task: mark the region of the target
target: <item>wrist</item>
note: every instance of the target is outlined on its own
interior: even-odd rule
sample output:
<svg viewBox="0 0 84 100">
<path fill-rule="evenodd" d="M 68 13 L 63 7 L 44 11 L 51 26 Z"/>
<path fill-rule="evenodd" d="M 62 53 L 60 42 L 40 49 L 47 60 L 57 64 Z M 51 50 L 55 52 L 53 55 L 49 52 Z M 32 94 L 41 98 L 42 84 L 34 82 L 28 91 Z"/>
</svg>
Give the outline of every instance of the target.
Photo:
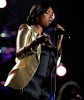
<svg viewBox="0 0 84 100">
<path fill-rule="evenodd" d="M 36 53 L 36 49 L 34 48 L 35 49 L 31 48 L 30 48 L 32 53 Z"/>
</svg>

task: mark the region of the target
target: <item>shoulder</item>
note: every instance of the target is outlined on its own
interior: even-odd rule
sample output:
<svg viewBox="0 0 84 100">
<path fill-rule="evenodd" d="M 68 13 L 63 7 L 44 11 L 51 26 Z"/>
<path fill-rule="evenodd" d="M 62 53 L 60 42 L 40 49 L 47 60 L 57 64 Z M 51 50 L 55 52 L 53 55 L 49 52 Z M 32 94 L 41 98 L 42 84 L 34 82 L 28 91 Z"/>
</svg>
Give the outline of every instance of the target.
<svg viewBox="0 0 84 100">
<path fill-rule="evenodd" d="M 31 30 L 31 26 L 30 26 L 27 24 L 21 24 L 19 27 L 17 37 L 18 38 L 22 39 L 26 37 L 26 36 L 30 36 Z"/>
<path fill-rule="evenodd" d="M 31 27 L 27 24 L 24 23 L 19 26 L 19 30 L 25 29 L 23 30 L 29 30 Z"/>
</svg>

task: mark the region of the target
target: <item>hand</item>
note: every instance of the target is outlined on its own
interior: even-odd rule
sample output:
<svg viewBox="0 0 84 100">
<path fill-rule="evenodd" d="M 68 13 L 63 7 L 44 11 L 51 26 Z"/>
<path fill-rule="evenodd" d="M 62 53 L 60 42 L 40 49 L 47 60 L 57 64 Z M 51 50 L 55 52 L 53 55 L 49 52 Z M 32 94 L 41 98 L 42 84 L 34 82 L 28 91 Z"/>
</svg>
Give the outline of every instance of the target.
<svg viewBox="0 0 84 100">
<path fill-rule="evenodd" d="M 66 30 L 59 24 L 57 24 L 56 28 L 61 30 L 64 31 Z"/>
<path fill-rule="evenodd" d="M 31 42 L 29 46 L 30 48 L 33 47 L 34 48 L 35 47 L 39 45 L 39 44 L 43 44 L 44 43 L 48 45 L 51 45 L 50 36 L 46 34 L 44 34 L 42 35 L 37 37 L 36 40 L 32 41 L 32 44 Z"/>
<path fill-rule="evenodd" d="M 42 35 L 37 37 L 36 40 L 38 44 L 44 43 L 48 43 L 50 39 L 50 36 L 46 34 L 44 34 Z"/>
</svg>

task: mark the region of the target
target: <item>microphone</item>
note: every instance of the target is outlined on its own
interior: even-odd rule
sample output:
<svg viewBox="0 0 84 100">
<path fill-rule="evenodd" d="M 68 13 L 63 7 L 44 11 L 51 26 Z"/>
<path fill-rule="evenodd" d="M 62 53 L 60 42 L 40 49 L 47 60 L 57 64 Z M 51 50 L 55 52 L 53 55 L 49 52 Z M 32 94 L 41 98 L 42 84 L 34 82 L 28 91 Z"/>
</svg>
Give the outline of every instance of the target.
<svg viewBox="0 0 84 100">
<path fill-rule="evenodd" d="M 71 38 L 69 34 L 66 32 L 64 28 L 63 29 L 57 28 L 55 28 L 56 34 L 58 35 L 62 35 L 63 33 L 64 37 L 65 37 L 69 39 Z"/>
<path fill-rule="evenodd" d="M 70 39 L 71 38 L 69 34 L 68 34 L 64 28 L 64 27 L 59 24 L 57 24 L 54 22 L 53 22 L 49 25 L 54 28 L 57 35 L 62 35 L 62 34 L 66 37 Z"/>
</svg>

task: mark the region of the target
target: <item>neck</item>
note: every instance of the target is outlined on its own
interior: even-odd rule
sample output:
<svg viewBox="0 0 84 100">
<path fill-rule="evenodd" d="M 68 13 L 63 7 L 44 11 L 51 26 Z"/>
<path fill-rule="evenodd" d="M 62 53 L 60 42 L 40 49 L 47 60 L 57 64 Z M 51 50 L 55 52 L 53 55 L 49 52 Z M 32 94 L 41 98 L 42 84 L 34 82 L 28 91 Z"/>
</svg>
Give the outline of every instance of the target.
<svg viewBox="0 0 84 100">
<path fill-rule="evenodd" d="M 34 25 L 36 33 L 39 35 L 41 35 L 41 34 L 43 30 L 43 28 L 39 25 Z"/>
</svg>

